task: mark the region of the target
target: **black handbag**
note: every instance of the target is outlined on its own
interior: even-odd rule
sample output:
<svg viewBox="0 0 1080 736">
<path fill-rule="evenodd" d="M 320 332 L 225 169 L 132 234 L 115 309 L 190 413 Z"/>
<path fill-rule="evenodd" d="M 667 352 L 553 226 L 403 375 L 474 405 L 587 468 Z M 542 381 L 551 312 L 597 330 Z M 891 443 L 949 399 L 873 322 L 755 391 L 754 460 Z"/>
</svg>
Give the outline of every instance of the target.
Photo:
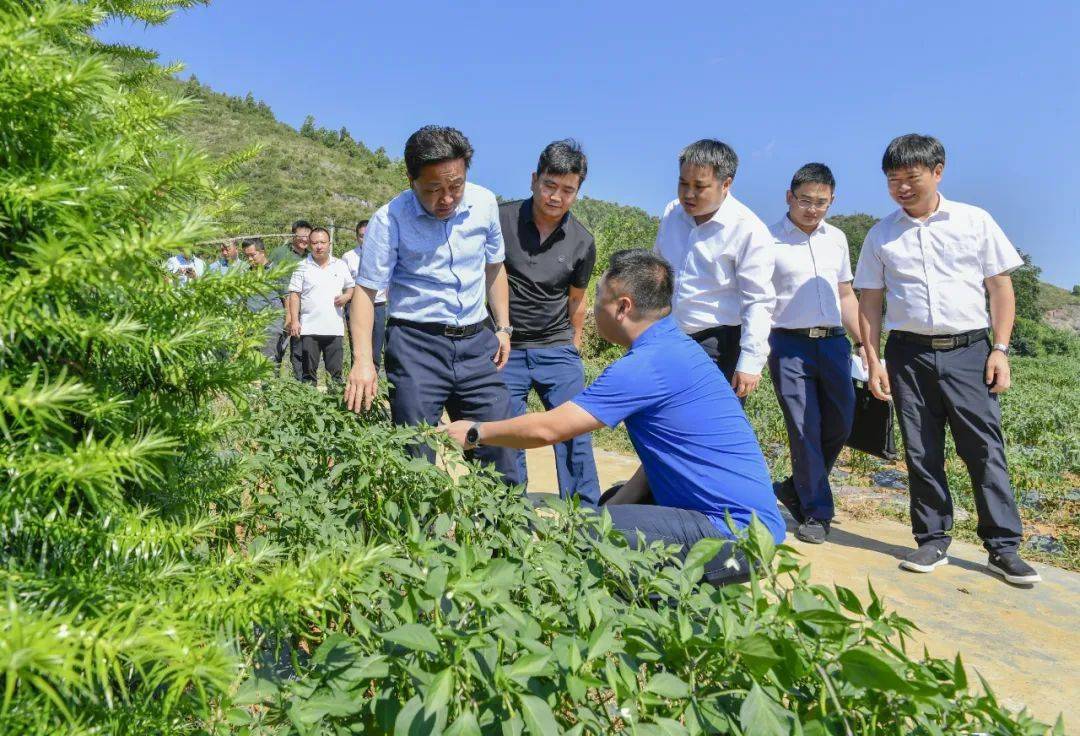
<svg viewBox="0 0 1080 736">
<path fill-rule="evenodd" d="M 848 439 L 845 444 L 849 447 L 891 462 L 896 460 L 898 455 L 894 431 L 894 419 L 891 402 L 880 400 L 873 396 L 866 382 L 853 379 L 856 400 L 853 427 Z"/>
</svg>

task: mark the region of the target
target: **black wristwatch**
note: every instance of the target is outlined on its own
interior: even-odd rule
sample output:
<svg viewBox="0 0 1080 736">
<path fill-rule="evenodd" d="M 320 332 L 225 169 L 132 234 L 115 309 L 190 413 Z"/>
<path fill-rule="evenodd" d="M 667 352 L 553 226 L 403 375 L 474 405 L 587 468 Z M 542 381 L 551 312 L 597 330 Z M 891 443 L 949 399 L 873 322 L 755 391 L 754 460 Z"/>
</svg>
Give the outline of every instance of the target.
<svg viewBox="0 0 1080 736">
<path fill-rule="evenodd" d="M 466 437 L 466 442 L 470 445 L 474 447 L 480 446 L 479 433 L 480 422 L 476 422 L 467 430 Z"/>
</svg>

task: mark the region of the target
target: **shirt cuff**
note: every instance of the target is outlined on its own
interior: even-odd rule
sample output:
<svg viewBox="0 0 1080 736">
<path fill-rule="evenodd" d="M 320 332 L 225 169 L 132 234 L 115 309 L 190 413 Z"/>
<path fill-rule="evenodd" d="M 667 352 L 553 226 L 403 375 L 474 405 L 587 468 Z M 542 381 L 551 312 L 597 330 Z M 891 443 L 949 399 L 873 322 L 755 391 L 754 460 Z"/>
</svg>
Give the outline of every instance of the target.
<svg viewBox="0 0 1080 736">
<path fill-rule="evenodd" d="M 493 256 L 486 256 L 486 264 L 494 264 L 503 263 L 505 260 L 505 255 L 501 255 Z"/>
<path fill-rule="evenodd" d="M 751 354 L 743 350 L 741 353 L 736 365 L 736 371 L 753 375 L 759 375 L 762 373 L 764 366 L 767 361 L 767 356 L 760 356 Z"/>
<path fill-rule="evenodd" d="M 373 281 L 360 276 L 358 276 L 355 281 L 355 285 L 362 286 L 377 292 L 382 291 L 388 288 L 389 284 L 385 282 L 383 283 Z"/>
</svg>

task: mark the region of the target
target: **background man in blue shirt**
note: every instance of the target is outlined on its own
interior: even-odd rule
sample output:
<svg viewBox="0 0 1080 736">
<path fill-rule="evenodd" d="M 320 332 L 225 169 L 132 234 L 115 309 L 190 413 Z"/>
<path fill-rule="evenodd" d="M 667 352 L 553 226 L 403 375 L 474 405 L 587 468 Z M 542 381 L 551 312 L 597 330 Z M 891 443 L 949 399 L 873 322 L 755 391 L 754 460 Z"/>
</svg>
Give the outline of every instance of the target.
<svg viewBox="0 0 1080 736">
<path fill-rule="evenodd" d="M 765 462 L 755 435 L 729 383 L 701 346 L 682 332 L 670 315 L 674 279 L 670 265 L 658 255 L 640 249 L 616 252 L 598 287 L 594 311 L 598 332 L 608 340 L 630 349 L 577 397 L 552 410 L 494 422 L 457 421 L 445 428 L 450 436 L 465 447 L 501 446 L 525 449 L 554 444 L 583 433 L 624 423 L 643 465 L 605 505 L 616 527 L 635 540 L 639 530 L 647 543 L 654 541 L 683 545 L 684 554 L 698 539 L 731 537 L 725 518 L 729 513 L 738 529 L 746 527 L 755 514 L 780 542 L 786 529 L 777 508 Z M 742 576 L 747 570 L 729 568 L 725 563 L 734 556 L 730 544 L 706 568 L 706 578 L 715 583 Z"/>
<path fill-rule="evenodd" d="M 388 288 L 389 316 L 384 352 L 393 422 L 400 425 L 437 424 L 445 408 L 452 419 L 497 420 L 510 416 L 510 397 L 500 371 L 511 353 L 507 279 L 504 267 L 504 246 L 496 198 L 489 190 L 465 181 L 473 150 L 465 135 L 453 128 L 426 125 L 407 140 L 404 155 L 410 187 L 377 211 L 368 224 L 352 301 L 350 326 L 354 356 L 345 391 L 346 406 L 355 412 L 368 409 L 376 396 L 378 375 L 373 359 L 372 338 L 376 294 Z M 510 484 L 518 481 L 515 454 L 507 448 L 482 447 L 474 454 L 481 462 L 492 463 Z M 415 452 L 434 460 L 433 450 L 416 446 Z M 494 333 L 487 325 L 488 309 L 497 325 Z"/>
</svg>

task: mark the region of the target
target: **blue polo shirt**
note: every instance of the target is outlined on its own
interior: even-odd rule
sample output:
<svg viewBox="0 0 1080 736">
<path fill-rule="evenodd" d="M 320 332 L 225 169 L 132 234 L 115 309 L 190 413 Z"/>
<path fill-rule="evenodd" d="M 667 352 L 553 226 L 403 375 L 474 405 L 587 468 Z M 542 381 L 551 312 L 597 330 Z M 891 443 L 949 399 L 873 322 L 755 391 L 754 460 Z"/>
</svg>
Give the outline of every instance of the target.
<svg viewBox="0 0 1080 736">
<path fill-rule="evenodd" d="M 780 543 L 785 535 L 785 525 L 777 509 L 769 473 L 758 442 L 739 401 L 723 375 L 699 345 L 679 329 L 671 316 L 657 321 L 636 339 L 627 354 L 607 368 L 590 386 L 571 400 L 609 428 L 624 422 L 647 477 L 656 504 L 702 512 L 722 534 L 729 534 L 724 514 L 729 512 L 737 527 L 745 529 L 754 513 Z"/>
<path fill-rule="evenodd" d="M 503 262 L 505 253 L 497 200 L 486 188 L 467 182 L 462 200 L 453 214 L 445 220 L 437 219 L 425 210 L 411 189 L 401 193 L 372 216 L 365 234 L 356 284 L 377 291 L 388 289 L 389 315 L 404 320 L 460 326 L 476 324 L 486 319 L 486 264 Z"/>
</svg>

